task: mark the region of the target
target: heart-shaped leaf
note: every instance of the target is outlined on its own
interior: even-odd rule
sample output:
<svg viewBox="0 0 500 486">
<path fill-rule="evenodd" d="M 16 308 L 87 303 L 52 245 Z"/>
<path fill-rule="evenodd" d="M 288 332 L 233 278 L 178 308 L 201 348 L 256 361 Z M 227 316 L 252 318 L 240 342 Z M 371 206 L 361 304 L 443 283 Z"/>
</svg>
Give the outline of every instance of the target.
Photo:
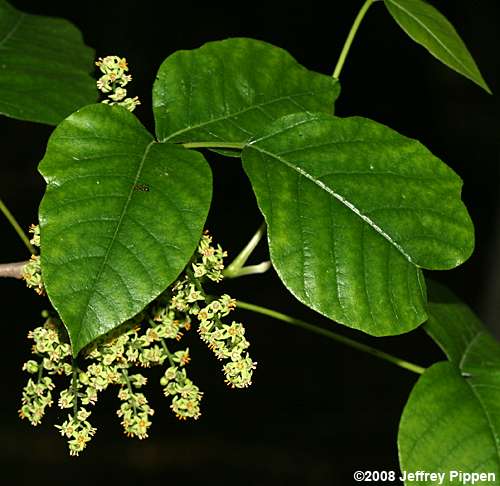
<svg viewBox="0 0 500 486">
<path fill-rule="evenodd" d="M 339 92 L 339 82 L 328 76 L 309 71 L 298 63 L 287 51 L 263 42 L 242 37 L 209 43 L 192 51 L 178 51 L 167 58 L 160 67 L 153 91 L 153 101 L 157 136 L 160 141 L 195 142 L 245 143 L 263 126 L 284 115 L 301 111 L 333 112 L 333 104 Z"/>
<path fill-rule="evenodd" d="M 0 113 L 18 119 L 38 122 L 55 125 L 76 110 L 97 100 L 97 91 L 95 81 L 92 77 L 94 53 L 92 49 L 83 44 L 82 37 L 78 29 L 66 20 L 26 14 L 15 9 L 4 0 L 0 0 Z"/>
<path fill-rule="evenodd" d="M 72 115 L 60 124 L 50 138 L 46 155 L 39 166 L 48 186 L 40 208 L 43 276 L 49 298 L 67 327 L 75 355 L 87 344 L 139 312 L 177 277 L 192 255 L 200 238 L 211 200 L 211 171 L 202 155 L 175 145 L 157 143 L 132 114 L 120 107 L 110 107 L 102 104 L 88 106 Z"/>
<path fill-rule="evenodd" d="M 434 471 L 462 471 L 479 474 L 494 474 L 498 479 L 500 472 L 500 345 L 491 336 L 470 309 L 449 292 L 433 285 L 430 292 L 429 319 L 424 328 L 443 349 L 450 361 L 435 364 L 424 373 L 413 389 L 402 415 L 399 431 L 398 444 L 402 470 L 413 471 L 421 470 Z M 483 484 L 496 484 L 495 479 L 484 477 Z M 444 484 L 455 484 L 448 475 Z M 432 484 L 424 481 L 417 484 Z"/>
<path fill-rule="evenodd" d="M 435 7 L 422 0 L 383 0 L 392 16 L 403 30 L 416 42 L 422 45 L 435 57 L 448 66 L 480 86 L 489 93 L 491 93 L 470 53 L 452 25 Z"/>
<path fill-rule="evenodd" d="M 460 197 L 462 182 L 456 174 L 418 142 L 407 138 L 380 124 L 364 118 L 339 118 L 322 114 L 295 114 L 283 118 L 266 128 L 246 146 L 242 154 L 243 163 L 267 222 L 271 259 L 285 285 L 300 301 L 332 319 L 374 335 L 398 334 L 414 328 L 425 320 L 425 287 L 419 267 L 431 269 L 453 268 L 468 258 L 473 248 L 473 226 Z"/>
</svg>

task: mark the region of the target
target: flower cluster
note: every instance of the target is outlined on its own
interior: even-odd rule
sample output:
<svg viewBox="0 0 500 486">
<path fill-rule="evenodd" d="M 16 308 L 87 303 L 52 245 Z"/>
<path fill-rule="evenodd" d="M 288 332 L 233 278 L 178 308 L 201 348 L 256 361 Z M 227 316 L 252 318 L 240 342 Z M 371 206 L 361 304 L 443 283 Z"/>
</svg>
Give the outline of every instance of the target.
<svg viewBox="0 0 500 486">
<path fill-rule="evenodd" d="M 185 369 L 178 366 L 170 366 L 165 372 L 159 383 L 164 386 L 164 392 L 165 396 L 173 396 L 171 408 L 179 419 L 185 420 L 188 418 L 198 419 L 201 415 L 200 406 L 200 401 L 203 394 L 195 384 L 187 377 Z M 183 366 L 182 361 L 179 365 Z"/>
<path fill-rule="evenodd" d="M 223 367 L 227 384 L 238 389 L 250 385 L 255 364 L 248 355 L 248 344 L 243 326 L 239 323 L 224 324 L 221 320 L 235 308 L 237 302 L 226 295 L 211 301 L 207 299 L 201 281 L 206 278 L 216 283 L 222 279 L 223 259 L 227 254 L 218 246 L 214 248 L 210 235 L 204 234 L 192 261 L 180 278 L 163 294 L 134 319 L 125 324 L 126 330 L 83 351 L 77 360 L 73 359 L 65 330 L 58 318 L 49 318 L 43 327 L 36 328 L 27 335 L 34 341 L 32 350 L 36 358 L 25 363 L 23 369 L 38 378 L 30 378 L 24 390 L 20 416 L 27 419 L 34 425 L 40 423 L 46 408 L 52 405 L 53 375 L 71 376 L 69 385 L 60 392 L 57 402 L 60 409 L 70 409 L 67 419 L 56 427 L 68 441 L 70 455 L 77 455 L 84 449 L 97 430 L 88 421 L 90 414 L 87 408 L 95 404 L 99 394 L 112 385 L 117 386 L 120 403 L 117 413 L 126 436 L 142 439 L 147 437 L 154 412 L 141 389 L 147 384 L 147 378 L 131 368 L 144 369 L 169 363 L 160 380 L 165 396 L 171 399 L 170 408 L 179 419 L 197 419 L 201 416 L 200 403 L 203 394 L 187 375 L 186 367 L 190 361 L 189 348 L 170 351 L 169 346 L 180 342 L 185 331 L 189 331 L 195 318 L 199 323 L 198 330 L 201 337 L 220 360 L 229 360 Z M 39 227 L 33 227 L 33 244 L 39 244 Z"/>
<path fill-rule="evenodd" d="M 253 372 L 256 366 L 247 351 L 250 344 L 245 337 L 245 328 L 241 323 L 233 322 L 229 325 L 223 323 L 221 319 L 227 316 L 236 306 L 236 301 L 226 294 L 212 301 L 202 308 L 195 308 L 193 313 L 197 316 L 199 323 L 198 331 L 201 338 L 220 360 L 230 360 L 222 367 L 226 378 L 225 383 L 234 388 L 243 388 L 251 385 Z M 192 264 L 194 281 L 199 283 L 198 279 L 205 277 L 215 282 L 222 281 L 224 265 L 223 260 L 227 255 L 219 245 L 215 248 L 212 244 L 212 239 L 206 232 L 202 237 L 197 252 L 199 256 L 198 261 Z M 206 299 L 200 285 L 200 294 Z"/>
<path fill-rule="evenodd" d="M 24 265 L 22 277 L 25 281 L 27 286 L 34 289 L 39 295 L 44 295 L 45 291 L 42 278 L 40 259 L 39 255 L 32 255 L 30 260 Z M 34 235 L 30 241 L 31 244 L 36 247 L 40 247 L 40 232 L 39 225 L 31 225 L 29 231 Z"/>
<path fill-rule="evenodd" d="M 70 455 L 77 456 L 84 449 L 97 430 L 90 424 L 87 419 L 90 415 L 90 412 L 81 407 L 75 415 L 69 414 L 67 420 L 60 425 L 54 426 L 59 429 L 61 435 L 67 438 Z"/>
<path fill-rule="evenodd" d="M 234 388 L 243 388 L 251 385 L 253 372 L 256 366 L 247 351 L 250 344 L 245 337 L 245 330 L 242 324 L 233 321 L 230 325 L 222 323 L 221 319 L 227 316 L 236 306 L 236 301 L 226 294 L 208 303 L 200 281 L 203 277 L 218 283 L 222 280 L 224 267 L 223 259 L 228 255 L 219 245 L 213 247 L 211 236 L 205 232 L 200 241 L 197 251 L 196 258 L 185 278 L 178 280 L 172 289 L 172 294 L 169 305 L 156 315 L 155 319 L 167 323 L 171 332 L 170 337 L 182 337 L 181 327 L 191 328 L 191 316 L 196 316 L 199 322 L 198 331 L 201 338 L 220 360 L 230 360 L 223 367 L 226 383 Z M 182 319 L 177 316 L 182 315 Z"/>
<path fill-rule="evenodd" d="M 205 231 L 200 241 L 197 252 L 201 259 L 192 264 L 195 278 L 201 278 L 206 277 L 215 282 L 220 282 L 223 278 L 223 274 L 224 266 L 223 259 L 227 256 L 227 252 L 223 251 L 219 244 L 217 247 L 212 246 L 212 237 Z"/>
<path fill-rule="evenodd" d="M 30 378 L 27 384 L 23 389 L 22 400 L 22 406 L 19 412 L 20 417 L 28 419 L 32 425 L 36 426 L 40 424 L 45 412 L 46 407 L 50 407 L 52 404 L 52 397 L 51 390 L 55 387 L 50 377 L 40 377 L 36 382 Z M 30 372 L 26 366 L 22 368 Z"/>
<path fill-rule="evenodd" d="M 28 333 L 28 338 L 34 340 L 32 351 L 39 361 L 29 360 L 23 365 L 23 369 L 32 375 L 36 375 L 36 378 L 30 378 L 23 390 L 22 399 L 22 405 L 19 411 L 20 417 L 28 419 L 32 425 L 38 425 L 45 414 L 45 409 L 51 406 L 53 401 L 51 392 L 55 386 L 51 377 L 46 375 L 63 374 L 71 374 L 72 368 L 65 360 L 71 355 L 71 350 L 68 344 L 60 342 L 58 332 L 53 328 L 53 324 L 49 319 L 43 327 L 39 327 Z"/>
<path fill-rule="evenodd" d="M 148 417 L 154 414 L 154 410 L 150 407 L 144 394 L 140 393 L 134 391 L 134 387 L 139 388 L 145 385 L 147 381 L 143 375 L 139 374 L 128 376 L 128 373 L 125 371 L 122 376 L 122 386 L 118 394 L 118 398 L 123 402 L 116 414 L 122 419 L 121 423 L 124 429 L 125 433 L 128 437 L 137 437 L 142 440 L 148 436 L 148 430 L 152 423 Z"/>
<path fill-rule="evenodd" d="M 97 86 L 100 91 L 108 95 L 108 99 L 101 102 L 111 105 L 116 104 L 122 106 L 132 112 L 140 104 L 139 97 L 127 98 L 127 91 L 124 87 L 132 80 L 132 76 L 126 73 L 128 70 L 127 59 L 116 56 L 108 56 L 103 58 L 99 58 L 96 64 L 103 74 L 97 82 Z"/>
<path fill-rule="evenodd" d="M 236 304 L 234 300 L 227 295 L 222 295 L 219 299 L 215 300 L 199 311 L 198 316 L 200 323 L 198 329 L 201 339 L 206 342 L 217 358 L 221 360 L 230 360 L 222 367 L 226 378 L 225 382 L 233 388 L 243 388 L 251 385 L 253 371 L 256 367 L 256 363 L 252 361 L 247 351 L 250 344 L 245 337 L 245 330 L 242 324 L 233 321 L 230 325 L 222 323 L 221 319 L 226 316 L 234 309 Z"/>
</svg>

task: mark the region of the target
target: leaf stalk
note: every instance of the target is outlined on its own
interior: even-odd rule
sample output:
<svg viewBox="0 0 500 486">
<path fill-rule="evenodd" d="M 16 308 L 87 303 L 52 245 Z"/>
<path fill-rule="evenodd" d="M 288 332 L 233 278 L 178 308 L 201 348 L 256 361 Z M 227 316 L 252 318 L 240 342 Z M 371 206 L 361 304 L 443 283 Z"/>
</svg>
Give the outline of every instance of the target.
<svg viewBox="0 0 500 486">
<path fill-rule="evenodd" d="M 356 17 L 350 30 L 343 47 L 333 73 L 332 77 L 338 80 L 343 67 L 350 49 L 359 27 L 370 6 L 377 0 L 366 0 Z"/>
<path fill-rule="evenodd" d="M 232 142 L 205 142 L 193 142 L 183 143 L 182 146 L 187 149 L 198 148 L 211 148 L 230 149 L 243 150 L 246 144 L 242 143 Z"/>
<path fill-rule="evenodd" d="M 266 231 L 266 223 L 263 222 L 246 245 L 228 266 L 224 271 L 223 274 L 225 278 L 233 278 L 254 273 L 264 273 L 270 266 L 270 262 L 263 262 L 259 265 L 249 266 L 243 271 L 245 264 L 264 235 Z"/>
<path fill-rule="evenodd" d="M 270 317 L 328 338 L 334 340 L 354 349 L 361 351 L 391 363 L 402 368 L 418 374 L 424 374 L 425 368 L 397 357 L 389 354 L 383 351 L 334 332 L 306 322 L 288 315 L 254 304 L 238 300 L 237 307 L 243 309 Z"/>
<path fill-rule="evenodd" d="M 13 215 L 2 200 L 0 197 L 0 210 L 4 215 L 16 232 L 31 254 L 37 254 L 34 248 L 31 244 L 29 239 L 22 229 L 17 221 Z"/>
</svg>

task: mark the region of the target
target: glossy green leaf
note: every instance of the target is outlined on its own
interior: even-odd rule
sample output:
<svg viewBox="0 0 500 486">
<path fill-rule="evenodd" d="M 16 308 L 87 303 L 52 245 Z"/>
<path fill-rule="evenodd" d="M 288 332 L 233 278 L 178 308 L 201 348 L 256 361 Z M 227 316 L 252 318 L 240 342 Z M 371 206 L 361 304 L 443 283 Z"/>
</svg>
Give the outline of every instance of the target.
<svg viewBox="0 0 500 486">
<path fill-rule="evenodd" d="M 243 151 L 243 163 L 267 222 L 271 259 L 285 285 L 300 301 L 332 319 L 374 335 L 398 334 L 414 328 L 425 320 L 425 287 L 419 267 L 430 269 L 454 268 L 470 256 L 473 248 L 473 226 L 460 197 L 462 182 L 456 174 L 419 143 L 371 120 L 360 118 L 339 118 L 322 114 L 295 114 L 283 118 L 263 130 Z"/>
<path fill-rule="evenodd" d="M 470 53 L 452 25 L 435 7 L 422 0 L 383 0 L 392 16 L 403 30 L 416 42 L 422 45 L 435 57 L 448 66 L 477 84 L 489 93 L 491 93 Z"/>
<path fill-rule="evenodd" d="M 458 369 L 449 362 L 441 362 L 430 367 L 421 377 L 413 389 L 401 419 L 398 440 L 401 471 L 465 471 L 471 473 L 494 473 L 498 479 L 500 472 L 499 438 L 500 396 L 500 381 L 498 377 L 500 370 L 477 383 L 475 387 L 470 384 L 470 379 L 464 378 Z M 405 481 L 406 485 L 435 485 L 433 481 Z M 458 481 L 452 482 L 448 474 L 442 485 L 455 485 Z M 478 386 L 484 387 L 482 397 L 477 394 Z M 482 401 L 485 397 L 489 398 L 487 405 Z M 496 484 L 495 480 L 482 484 Z"/>
<path fill-rule="evenodd" d="M 432 471 L 444 471 L 459 470 L 471 473 L 494 473 L 498 479 L 500 472 L 500 347 L 469 308 L 446 290 L 432 288 L 430 295 L 429 313 L 430 317 L 424 328 L 442 348 L 450 360 L 433 365 L 420 378 L 412 391 L 401 418 L 398 441 L 401 469 L 409 471 L 423 470 Z M 448 478 L 443 484 L 457 484 Z M 410 484 L 435 484 L 423 481 Z M 497 484 L 491 480 L 483 484 Z"/>
<path fill-rule="evenodd" d="M 339 92 L 339 83 L 330 77 L 307 70 L 284 50 L 261 41 L 243 38 L 236 38 L 204 44 L 201 48 L 188 51 L 178 51 L 167 58 L 160 68 L 153 90 L 153 102 L 158 139 L 179 142 L 226 142 L 244 143 L 265 125 L 286 114 L 305 111 L 332 112 L 334 102 Z"/>
<path fill-rule="evenodd" d="M 67 327 L 75 354 L 90 342 L 139 312 L 177 277 L 192 256 L 201 235 L 211 199 L 211 171 L 202 155 L 175 145 L 157 143 L 135 117 L 125 109 L 101 104 L 84 107 L 61 123 L 50 138 L 46 155 L 39 166 L 48 186 L 40 208 L 42 255 L 42 269 L 49 298 Z"/>
<path fill-rule="evenodd" d="M 94 70 L 94 51 L 83 44 L 82 36 L 76 27 L 66 20 L 26 14 L 17 10 L 4 1 L 0 0 L 0 113 L 18 119 L 38 122 L 55 125 L 76 110 L 97 100 L 97 91 L 95 81 L 91 75 Z"/>
</svg>

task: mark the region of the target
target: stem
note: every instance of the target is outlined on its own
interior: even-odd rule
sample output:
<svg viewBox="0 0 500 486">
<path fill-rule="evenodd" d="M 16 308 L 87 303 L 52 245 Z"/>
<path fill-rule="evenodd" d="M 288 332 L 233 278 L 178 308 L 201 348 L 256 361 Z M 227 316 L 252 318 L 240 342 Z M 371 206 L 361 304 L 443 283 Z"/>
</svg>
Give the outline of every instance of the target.
<svg viewBox="0 0 500 486">
<path fill-rule="evenodd" d="M 240 271 L 264 235 L 266 231 L 266 224 L 267 223 L 263 222 L 247 244 L 235 258 L 229 266 L 225 269 L 223 273 L 224 277 L 229 278 L 234 278 L 241 275 Z"/>
<path fill-rule="evenodd" d="M 36 253 L 28 238 L 21 228 L 17 221 L 13 215 L 9 210 L 0 197 L 0 210 L 4 215 L 12 226 L 18 235 L 32 255 Z"/>
<path fill-rule="evenodd" d="M 380 350 L 354 340 L 336 333 L 308 323 L 299 319 L 290 316 L 270 309 L 253 304 L 241 301 L 237 301 L 237 307 L 268 316 L 282 321 L 326 337 L 363 352 L 367 353 L 396 365 L 400 367 L 418 374 L 423 374 L 426 369 L 417 365 L 384 352 Z"/>
<path fill-rule="evenodd" d="M 160 343 L 162 346 L 162 347 L 166 353 L 170 364 L 170 366 L 175 366 L 175 362 L 173 360 L 172 355 L 168 349 L 164 339 L 162 338 L 160 338 Z M 157 324 L 151 319 L 148 319 L 148 321 L 151 327 L 153 327 Z"/>
<path fill-rule="evenodd" d="M 77 416 L 78 410 L 78 393 L 77 376 L 78 368 L 76 362 L 76 361 L 73 357 L 72 362 L 72 384 L 73 402 L 74 400 L 73 407 L 73 418 L 75 421 Z"/>
<path fill-rule="evenodd" d="M 220 142 L 210 142 L 194 142 L 184 143 L 181 145 L 185 148 L 211 148 L 232 149 L 242 150 L 246 145 L 242 143 Z"/>
<path fill-rule="evenodd" d="M 22 280 L 23 270 L 28 261 L 23 261 L 21 262 L 16 262 L 0 264 L 0 277 L 10 277 L 20 279 Z"/>
<path fill-rule="evenodd" d="M 237 270 L 231 272 L 227 275 L 227 269 L 224 273 L 224 278 L 235 278 L 249 275 L 260 274 L 264 273 L 271 268 L 271 261 L 264 261 L 259 264 L 244 266 Z"/>
<path fill-rule="evenodd" d="M 371 5 L 375 0 L 366 0 L 355 19 L 344 45 L 336 65 L 335 69 L 333 73 L 333 78 L 339 79 L 339 77 L 353 41 L 359 27 L 366 13 Z"/>
<path fill-rule="evenodd" d="M 134 396 L 134 392 L 129 379 L 128 372 L 126 368 L 123 368 L 121 371 L 124 379 L 126 383 L 128 390 L 131 395 L 131 402 L 134 414 L 135 415 L 137 415 L 136 401 Z"/>
<path fill-rule="evenodd" d="M 195 286 L 195 287 L 200 293 L 206 301 L 207 297 L 206 294 L 199 280 L 194 275 L 194 273 L 190 267 L 188 267 L 190 266 L 186 267 L 185 272 L 189 279 Z"/>
<path fill-rule="evenodd" d="M 168 348 L 163 338 L 162 340 L 160 341 L 163 348 L 166 353 L 171 367 L 175 367 L 176 365 L 172 357 L 172 355 L 168 349 Z"/>
</svg>

